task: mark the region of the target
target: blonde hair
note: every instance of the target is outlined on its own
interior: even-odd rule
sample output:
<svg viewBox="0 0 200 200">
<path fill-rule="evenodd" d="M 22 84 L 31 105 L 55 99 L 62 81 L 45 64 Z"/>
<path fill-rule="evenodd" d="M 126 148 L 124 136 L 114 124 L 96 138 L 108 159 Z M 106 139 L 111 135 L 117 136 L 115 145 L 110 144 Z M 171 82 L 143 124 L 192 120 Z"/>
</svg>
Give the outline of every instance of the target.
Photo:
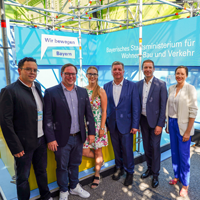
<svg viewBox="0 0 200 200">
<path fill-rule="evenodd" d="M 92 99 L 93 101 L 96 97 L 100 97 L 100 86 L 98 84 L 98 79 L 97 77 L 97 82 L 95 87 L 94 87 L 92 95 Z M 90 66 L 87 70 L 87 74 L 90 69 L 95 69 L 97 72 L 98 75 L 98 69 L 94 66 Z"/>
</svg>

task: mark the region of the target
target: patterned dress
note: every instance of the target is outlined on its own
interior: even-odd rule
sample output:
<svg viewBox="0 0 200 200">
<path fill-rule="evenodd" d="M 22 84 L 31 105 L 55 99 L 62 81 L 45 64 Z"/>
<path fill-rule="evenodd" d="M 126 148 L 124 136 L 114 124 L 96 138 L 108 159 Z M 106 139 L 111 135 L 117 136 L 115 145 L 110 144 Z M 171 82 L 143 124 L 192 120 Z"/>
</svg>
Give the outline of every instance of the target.
<svg viewBox="0 0 200 200">
<path fill-rule="evenodd" d="M 95 134 L 96 132 L 95 139 L 95 140 L 90 146 L 87 138 L 83 146 L 83 148 L 89 148 L 96 149 L 101 148 L 108 145 L 108 143 L 107 130 L 105 126 L 104 133 L 103 137 L 99 138 L 99 132 L 101 125 L 101 101 L 100 97 L 96 97 L 94 101 L 92 101 L 92 95 L 93 91 L 86 88 L 86 89 L 88 93 L 91 106 L 94 117 L 95 123 Z M 86 134 L 88 135 L 87 125 L 86 128 Z"/>
</svg>

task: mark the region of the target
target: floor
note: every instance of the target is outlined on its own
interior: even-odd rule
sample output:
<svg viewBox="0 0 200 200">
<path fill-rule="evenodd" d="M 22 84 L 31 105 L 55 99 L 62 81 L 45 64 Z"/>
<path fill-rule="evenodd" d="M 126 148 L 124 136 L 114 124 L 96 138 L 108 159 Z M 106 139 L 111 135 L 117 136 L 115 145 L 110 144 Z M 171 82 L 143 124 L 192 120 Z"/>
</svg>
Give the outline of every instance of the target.
<svg viewBox="0 0 200 200">
<path fill-rule="evenodd" d="M 133 186 L 125 187 L 123 184 L 125 178 L 125 174 L 119 181 L 113 181 L 111 176 L 106 177 L 102 179 L 100 184 L 98 188 L 94 190 L 90 188 L 90 185 L 85 185 L 83 188 L 88 191 L 92 195 L 87 200 L 168 200 L 172 199 L 183 200 L 181 199 L 188 200 L 199 200 L 200 198 L 200 149 L 199 145 L 195 147 L 191 147 L 191 175 L 189 193 L 188 197 L 183 198 L 179 196 L 179 192 L 182 184 L 179 184 L 172 186 L 168 184 L 169 180 L 173 178 L 173 173 L 171 161 L 171 157 L 161 162 L 161 167 L 159 179 L 159 185 L 155 190 L 151 186 L 151 176 L 143 180 L 140 177 L 141 173 L 146 170 L 146 162 L 142 163 L 135 166 L 135 170 L 133 182 Z M 69 200 L 81 200 L 82 198 L 73 195 L 69 195 Z M 59 198 L 57 197 L 53 200 L 58 200 Z"/>
</svg>

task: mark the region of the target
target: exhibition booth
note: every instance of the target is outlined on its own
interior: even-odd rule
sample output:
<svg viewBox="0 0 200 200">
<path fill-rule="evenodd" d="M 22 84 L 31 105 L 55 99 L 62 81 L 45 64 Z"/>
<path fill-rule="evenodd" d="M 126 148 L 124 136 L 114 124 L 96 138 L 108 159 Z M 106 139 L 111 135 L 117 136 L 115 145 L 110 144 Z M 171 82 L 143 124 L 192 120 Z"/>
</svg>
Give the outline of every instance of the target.
<svg viewBox="0 0 200 200">
<path fill-rule="evenodd" d="M 101 87 L 106 83 L 112 80 L 111 67 L 112 62 L 117 61 L 123 62 L 125 66 L 125 72 L 124 77 L 129 80 L 136 82 L 139 80 L 138 74 L 139 70 L 139 59 L 138 55 L 139 49 L 139 28 L 130 29 L 99 35 L 81 34 L 81 47 L 78 41 L 79 37 L 78 33 L 68 32 L 58 30 L 54 31 L 45 29 L 9 25 L 7 28 L 8 42 L 10 47 L 9 54 L 11 82 L 16 81 L 18 77 L 17 66 L 18 61 L 25 57 L 34 57 L 37 61 L 39 72 L 36 81 L 41 84 L 43 95 L 46 88 L 59 84 L 61 80 L 60 71 L 63 64 L 70 63 L 76 65 L 79 70 L 76 84 L 83 87 L 87 85 L 86 71 L 89 66 L 96 66 L 99 71 L 99 75 L 98 80 Z M 143 27 L 142 54 L 142 60 L 150 59 L 154 61 L 155 65 L 155 70 L 154 75 L 158 78 L 166 82 L 168 87 L 176 83 L 174 72 L 175 68 L 180 65 L 184 65 L 188 67 L 189 71 L 187 82 L 195 86 L 197 90 L 198 100 L 200 106 L 200 81 L 198 77 L 200 76 L 200 40 L 199 36 L 200 30 L 200 17 L 189 18 L 151 25 Z M 16 186 L 11 179 L 14 175 L 14 160 L 6 144 L 1 131 L 0 132 L 0 188 L 7 199 L 17 199 Z M 56 179 L 56 165 L 54 153 L 48 150 L 48 164 L 47 169 L 49 188 L 53 191 L 58 190 Z M 79 178 L 82 180 L 93 174 L 94 160 L 84 157 L 79 169 Z M 102 169 L 107 170 L 114 165 L 114 155 L 109 133 L 109 145 L 103 148 L 103 155 L 105 163 Z M 0 89 L 6 86 L 6 81 L 3 56 L 3 51 L 0 49 Z M 33 170 L 32 168 L 29 180 L 31 189 L 31 197 L 36 197 L 39 193 Z M 133 151 L 135 154 L 144 154 L 141 139 L 136 135 L 134 138 L 134 146 Z M 163 130 L 161 142 L 161 146 L 169 144 L 169 135 Z M 200 120 L 200 113 L 199 111 L 195 124 L 195 128 L 199 128 Z M 82 61 L 82 66 L 80 71 L 80 58 Z M 82 50 L 82 59 L 80 56 L 79 51 Z"/>
</svg>

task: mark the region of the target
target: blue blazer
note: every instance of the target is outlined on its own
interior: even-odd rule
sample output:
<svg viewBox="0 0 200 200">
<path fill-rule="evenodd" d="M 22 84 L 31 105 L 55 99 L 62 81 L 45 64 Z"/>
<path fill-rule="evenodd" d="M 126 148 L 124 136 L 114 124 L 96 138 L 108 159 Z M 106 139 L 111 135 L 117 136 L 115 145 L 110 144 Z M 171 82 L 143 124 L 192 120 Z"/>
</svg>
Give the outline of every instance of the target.
<svg viewBox="0 0 200 200">
<path fill-rule="evenodd" d="M 115 131 L 115 127 L 117 124 L 118 129 L 122 134 L 129 133 L 132 127 L 133 128 L 139 129 L 139 124 L 141 109 L 138 90 L 137 86 L 134 82 L 124 79 L 120 97 L 118 105 L 116 107 L 115 105 L 113 97 L 113 81 L 110 82 L 104 85 L 104 88 L 106 92 L 108 100 L 107 111 L 107 124 L 108 128 L 111 133 Z"/>
<path fill-rule="evenodd" d="M 66 145 L 70 134 L 71 122 L 71 116 L 68 104 L 62 88 L 61 84 L 58 85 L 53 87 L 45 90 L 44 100 L 45 104 L 44 111 L 44 133 L 46 137 L 48 143 L 53 141 L 56 140 L 59 146 L 62 147 Z M 77 86 L 76 93 L 77 91 L 78 103 L 78 107 L 79 123 L 82 141 L 84 143 L 86 139 L 86 132 L 85 127 L 84 116 L 85 116 L 88 126 L 88 135 L 95 135 L 95 124 L 93 115 L 87 91 L 83 88 Z"/>
<path fill-rule="evenodd" d="M 151 128 L 155 128 L 157 126 L 164 127 L 165 125 L 165 114 L 167 98 L 167 92 L 166 83 L 163 81 L 154 77 L 152 81 L 152 84 L 148 95 L 146 107 L 146 111 L 147 119 L 148 123 Z M 138 82 L 137 83 L 139 93 L 141 105 L 142 107 L 143 95 L 143 89 L 144 79 Z"/>
</svg>

